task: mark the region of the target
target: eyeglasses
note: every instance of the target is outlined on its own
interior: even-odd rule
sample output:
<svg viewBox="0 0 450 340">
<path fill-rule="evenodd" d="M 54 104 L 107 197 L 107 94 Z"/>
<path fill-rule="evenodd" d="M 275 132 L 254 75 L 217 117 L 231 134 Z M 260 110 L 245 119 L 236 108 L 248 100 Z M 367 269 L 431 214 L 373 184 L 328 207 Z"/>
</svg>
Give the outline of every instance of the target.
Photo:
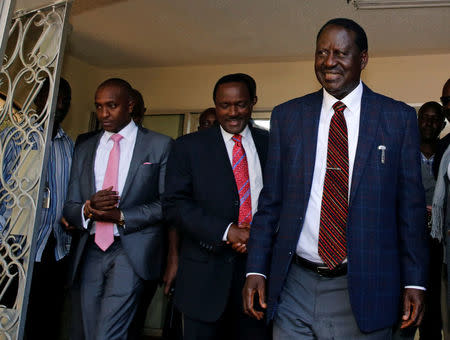
<svg viewBox="0 0 450 340">
<path fill-rule="evenodd" d="M 447 106 L 449 104 L 450 100 L 450 96 L 442 96 L 440 99 L 443 105 L 443 106 Z"/>
</svg>

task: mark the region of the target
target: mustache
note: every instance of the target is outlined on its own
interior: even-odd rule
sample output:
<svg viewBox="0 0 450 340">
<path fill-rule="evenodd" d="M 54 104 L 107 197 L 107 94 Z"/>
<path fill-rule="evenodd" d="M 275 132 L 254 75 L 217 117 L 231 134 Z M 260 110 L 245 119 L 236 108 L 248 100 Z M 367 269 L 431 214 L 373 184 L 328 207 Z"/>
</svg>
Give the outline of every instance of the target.
<svg viewBox="0 0 450 340">
<path fill-rule="evenodd" d="M 321 71 L 325 73 L 342 74 L 342 70 L 339 66 L 331 67 L 322 66 L 320 69 Z"/>
</svg>

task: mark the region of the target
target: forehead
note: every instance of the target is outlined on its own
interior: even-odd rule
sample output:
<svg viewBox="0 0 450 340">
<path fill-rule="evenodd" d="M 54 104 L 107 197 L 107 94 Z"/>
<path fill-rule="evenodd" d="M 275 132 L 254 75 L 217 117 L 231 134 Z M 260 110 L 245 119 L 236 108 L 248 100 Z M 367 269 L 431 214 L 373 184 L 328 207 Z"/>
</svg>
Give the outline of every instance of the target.
<svg viewBox="0 0 450 340">
<path fill-rule="evenodd" d="M 219 99 L 219 97 L 244 97 L 249 100 L 250 95 L 247 87 L 245 83 L 239 82 L 230 82 L 228 83 L 220 84 L 217 89 L 216 98 Z"/>
<path fill-rule="evenodd" d="M 95 101 L 97 102 L 101 102 L 118 101 L 125 100 L 127 99 L 126 92 L 125 90 L 118 86 L 112 85 L 106 85 L 97 89 L 95 96 Z"/>
<path fill-rule="evenodd" d="M 419 117 L 426 116 L 431 116 L 440 115 L 440 112 L 436 110 L 436 109 L 432 107 L 429 107 L 419 111 Z"/>
<path fill-rule="evenodd" d="M 341 26 L 333 25 L 327 25 L 323 30 L 319 36 L 317 40 L 317 46 L 334 45 L 338 47 L 357 48 L 355 40 L 356 36 L 356 33 L 352 31 Z"/>
</svg>

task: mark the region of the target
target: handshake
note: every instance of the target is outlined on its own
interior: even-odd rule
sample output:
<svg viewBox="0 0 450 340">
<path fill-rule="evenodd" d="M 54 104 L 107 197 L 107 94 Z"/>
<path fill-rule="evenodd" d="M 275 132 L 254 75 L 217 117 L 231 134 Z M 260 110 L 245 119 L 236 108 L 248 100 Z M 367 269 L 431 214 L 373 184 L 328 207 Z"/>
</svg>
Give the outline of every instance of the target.
<svg viewBox="0 0 450 340">
<path fill-rule="evenodd" d="M 247 223 L 241 223 L 237 224 L 233 222 L 228 230 L 227 237 L 227 244 L 231 244 L 232 249 L 239 253 L 247 253 L 247 249 L 246 245 L 247 245 L 250 233 L 250 225 Z"/>
</svg>

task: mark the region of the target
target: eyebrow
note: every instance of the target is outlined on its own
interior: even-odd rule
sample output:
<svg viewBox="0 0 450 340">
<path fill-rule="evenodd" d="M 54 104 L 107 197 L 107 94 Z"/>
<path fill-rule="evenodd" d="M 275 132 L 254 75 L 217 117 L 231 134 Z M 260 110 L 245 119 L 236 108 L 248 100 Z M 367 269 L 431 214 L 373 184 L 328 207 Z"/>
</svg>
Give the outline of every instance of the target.
<svg viewBox="0 0 450 340">
<path fill-rule="evenodd" d="M 113 103 L 116 103 L 116 101 L 112 100 L 110 100 L 104 103 L 100 103 L 96 101 L 95 100 L 95 105 L 105 105 Z"/>
</svg>

